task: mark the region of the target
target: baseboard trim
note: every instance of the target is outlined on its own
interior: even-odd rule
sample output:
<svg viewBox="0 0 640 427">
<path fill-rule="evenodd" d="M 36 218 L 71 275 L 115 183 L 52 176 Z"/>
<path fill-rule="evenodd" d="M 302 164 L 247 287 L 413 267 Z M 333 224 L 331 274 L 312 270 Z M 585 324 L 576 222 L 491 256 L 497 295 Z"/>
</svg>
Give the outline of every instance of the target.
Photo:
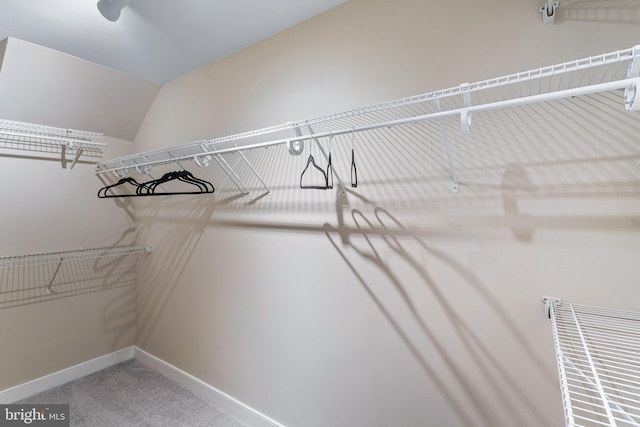
<svg viewBox="0 0 640 427">
<path fill-rule="evenodd" d="M 201 398 L 217 407 L 244 424 L 253 427 L 286 427 L 247 405 L 173 365 L 135 346 L 131 346 L 114 352 L 70 367 L 25 383 L 0 391 L 0 404 L 9 404 L 88 375 L 133 358 L 153 369 L 189 390 Z"/>
<path fill-rule="evenodd" d="M 284 427 L 284 425 L 274 420 L 245 404 L 199 379 L 169 363 L 137 347 L 134 347 L 133 357 L 139 361 L 189 390 L 204 400 L 214 405 L 239 421 L 251 427 Z"/>
<path fill-rule="evenodd" d="M 0 404 L 7 404 L 15 402 L 57 386 L 62 385 L 66 383 L 130 359 L 134 357 L 134 347 L 131 346 L 126 348 L 70 367 L 5 390 L 0 391 Z"/>
</svg>

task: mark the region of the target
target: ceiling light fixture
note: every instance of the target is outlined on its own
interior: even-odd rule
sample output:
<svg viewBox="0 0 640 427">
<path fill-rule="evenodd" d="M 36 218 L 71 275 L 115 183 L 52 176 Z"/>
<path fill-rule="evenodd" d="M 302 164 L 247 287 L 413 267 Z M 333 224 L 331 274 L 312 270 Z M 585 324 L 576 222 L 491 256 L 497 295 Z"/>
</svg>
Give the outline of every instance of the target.
<svg viewBox="0 0 640 427">
<path fill-rule="evenodd" d="M 101 14 L 109 21 L 114 22 L 118 20 L 120 16 L 122 9 L 128 5 L 130 0 L 99 0 L 97 3 L 97 7 Z"/>
</svg>

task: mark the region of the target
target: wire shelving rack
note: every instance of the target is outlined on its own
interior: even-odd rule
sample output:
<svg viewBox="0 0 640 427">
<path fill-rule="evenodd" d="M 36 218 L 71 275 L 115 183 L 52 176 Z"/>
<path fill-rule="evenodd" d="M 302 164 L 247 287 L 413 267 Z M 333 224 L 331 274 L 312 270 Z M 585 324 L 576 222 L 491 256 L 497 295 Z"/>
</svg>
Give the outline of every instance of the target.
<svg viewBox="0 0 640 427">
<path fill-rule="evenodd" d="M 599 426 L 636 427 L 640 426 L 640 313 L 574 304 L 564 303 L 554 298 L 543 298 L 552 326 L 566 426 L 571 427 L 594 427 Z"/>
<path fill-rule="evenodd" d="M 108 247 L 12 256 L 0 258 L 0 308 L 4 308 L 34 303 L 62 297 L 125 286 L 133 285 L 135 277 L 135 266 L 140 255 L 151 252 L 151 247 L 135 246 Z"/>
<path fill-rule="evenodd" d="M 81 155 L 92 158 L 102 158 L 102 147 L 107 145 L 93 140 L 104 137 L 102 133 L 60 128 L 22 122 L 6 120 L 0 120 L 0 147 L 7 149 L 40 152 L 44 153 L 69 154 L 73 156 L 72 164 L 69 169 L 70 173 Z"/>
<path fill-rule="evenodd" d="M 177 164 L 184 169 L 183 162 L 192 161 L 202 168 L 208 166 L 215 160 L 243 195 L 251 193 L 244 181 L 225 159 L 226 155 L 238 154 L 270 195 L 271 190 L 260 174 L 243 153 L 248 150 L 285 144 L 290 155 L 300 155 L 305 142 L 317 145 L 324 157 L 329 159 L 320 142 L 343 135 L 363 134 L 361 140 L 367 141 L 367 137 L 376 138 L 376 132 L 383 132 L 394 141 L 402 141 L 409 133 L 415 138 L 439 138 L 444 146 L 450 173 L 452 191 L 458 192 L 458 182 L 452 154 L 448 142 L 448 131 L 443 120 L 453 117 L 460 118 L 460 127 L 456 131 L 467 135 L 473 131 L 473 114 L 540 103 L 584 97 L 605 92 L 612 92 L 621 94 L 620 103 L 629 111 L 640 110 L 638 90 L 640 79 L 640 46 L 476 82 L 364 107 L 208 140 L 201 140 L 181 145 L 136 154 L 98 163 L 96 167 L 96 174 L 114 173 L 116 177 L 125 178 L 131 170 L 141 174 L 149 174 L 154 165 Z M 338 182 L 344 191 L 344 180 L 333 170 Z M 342 142 L 348 142 L 350 138 L 343 138 Z"/>
</svg>

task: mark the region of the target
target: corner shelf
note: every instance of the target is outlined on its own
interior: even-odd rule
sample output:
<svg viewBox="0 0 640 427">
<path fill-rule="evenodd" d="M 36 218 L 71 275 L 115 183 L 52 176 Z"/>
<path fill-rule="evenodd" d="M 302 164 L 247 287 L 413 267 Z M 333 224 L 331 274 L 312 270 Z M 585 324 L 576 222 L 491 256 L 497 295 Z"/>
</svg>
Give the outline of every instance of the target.
<svg viewBox="0 0 640 427">
<path fill-rule="evenodd" d="M 596 307 L 564 303 L 557 299 L 545 298 L 543 300 L 551 321 L 564 409 L 566 427 L 582 426 L 587 427 L 604 426 L 635 427 L 640 426 L 640 313 Z"/>
<path fill-rule="evenodd" d="M 7 149 L 51 153 L 61 153 L 62 157 L 67 152 L 74 156 L 69 171 L 71 172 L 79 158 L 83 154 L 89 157 L 102 157 L 101 147 L 107 145 L 92 140 L 103 137 L 102 133 L 75 130 L 52 127 L 29 123 L 6 120 L 0 120 L 0 147 Z"/>
</svg>

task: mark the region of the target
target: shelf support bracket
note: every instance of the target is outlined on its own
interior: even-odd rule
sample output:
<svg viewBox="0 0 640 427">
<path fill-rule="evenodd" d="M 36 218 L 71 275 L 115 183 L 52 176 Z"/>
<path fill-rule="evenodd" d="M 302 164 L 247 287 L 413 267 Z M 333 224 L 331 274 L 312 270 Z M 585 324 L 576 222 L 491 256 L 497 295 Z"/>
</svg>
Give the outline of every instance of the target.
<svg viewBox="0 0 640 427">
<path fill-rule="evenodd" d="M 472 116 L 472 112 L 470 111 L 471 103 L 471 94 L 469 91 L 469 83 L 465 83 L 460 85 L 462 90 L 464 105 L 464 107 L 461 111 L 461 132 L 464 134 L 471 134 Z"/>
<path fill-rule="evenodd" d="M 625 105 L 627 111 L 640 111 L 640 92 L 637 81 L 640 76 L 640 45 L 638 45 L 633 48 L 634 56 L 629 65 L 627 74 L 627 78 L 635 79 L 634 83 L 625 89 L 624 93 Z"/>
<path fill-rule="evenodd" d="M 296 156 L 300 155 L 303 151 L 304 147 L 303 141 L 301 140 L 297 140 L 291 141 L 291 140 L 287 142 L 287 148 L 290 155 L 294 155 Z M 300 137 L 302 136 L 302 134 L 299 127 L 298 127 L 293 128 L 293 129 L 295 136 Z"/>
<path fill-rule="evenodd" d="M 539 11 L 542 15 L 542 20 L 545 25 L 553 25 L 555 22 L 557 9 L 559 6 L 559 1 L 548 0 L 544 5 L 540 6 Z"/>
<path fill-rule="evenodd" d="M 49 284 L 46 289 L 46 294 L 49 295 L 53 294 L 54 292 L 51 288 L 55 279 L 64 260 L 64 257 L 61 257 L 59 262 L 53 275 L 52 279 L 51 279 Z"/>
<path fill-rule="evenodd" d="M 446 126 L 443 118 L 439 118 L 439 122 L 442 135 L 442 139 L 450 169 L 450 175 L 452 183 L 452 192 L 456 193 L 459 191 L 459 187 L 456 174 L 448 140 L 448 135 L 446 130 Z M 439 99 L 435 100 L 438 112 L 442 112 Z"/>
<path fill-rule="evenodd" d="M 561 299 L 554 297 L 544 296 L 540 299 L 544 305 L 544 311 L 545 315 L 549 318 L 551 318 L 551 305 L 554 304 L 559 304 L 561 303 Z"/>
<path fill-rule="evenodd" d="M 242 194 L 244 196 L 251 198 L 251 192 L 248 188 L 228 163 L 222 156 L 221 154 L 217 154 L 212 157 L 218 164 Z M 208 146 L 211 151 L 215 153 L 216 148 L 212 146 Z"/>
<path fill-rule="evenodd" d="M 73 169 L 83 151 L 81 147 L 78 147 L 75 154 L 71 164 L 69 168 L 69 173 L 71 174 L 73 171 Z M 68 148 L 71 148 L 70 144 L 69 146 L 68 144 Z"/>
<path fill-rule="evenodd" d="M 253 166 L 252 164 L 247 158 L 244 154 L 242 150 L 238 150 L 237 152 L 246 163 L 247 165 L 268 192 L 268 198 L 271 198 L 272 194 L 271 190 Z M 238 148 L 238 146 L 235 142 L 233 143 L 234 147 Z"/>
</svg>

